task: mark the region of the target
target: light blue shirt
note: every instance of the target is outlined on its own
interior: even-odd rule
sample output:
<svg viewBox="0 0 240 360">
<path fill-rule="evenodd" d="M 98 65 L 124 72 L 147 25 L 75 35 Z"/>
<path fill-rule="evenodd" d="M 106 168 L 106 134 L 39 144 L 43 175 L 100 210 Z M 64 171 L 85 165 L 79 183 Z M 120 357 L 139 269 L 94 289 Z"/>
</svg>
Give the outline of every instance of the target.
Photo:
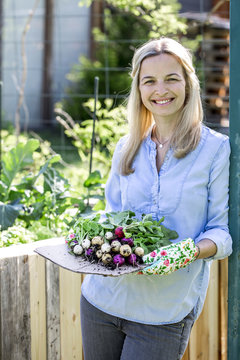
<svg viewBox="0 0 240 360">
<path fill-rule="evenodd" d="M 164 225 L 178 232 L 179 236 L 174 242 L 180 241 L 188 237 L 194 239 L 196 243 L 205 238 L 213 240 L 217 246 L 217 254 L 210 259 L 198 259 L 187 267 L 179 270 L 167 276 L 130 274 L 117 277 L 106 277 L 98 275 L 87 275 L 82 286 L 82 292 L 88 301 L 101 310 L 118 317 L 146 324 L 161 324 L 179 322 L 194 308 L 197 319 L 202 309 L 208 286 L 211 259 L 221 259 L 231 254 L 232 244 L 228 229 L 228 206 L 229 160 L 230 149 L 228 137 L 202 126 L 201 139 L 196 149 L 180 160 L 173 157 L 173 149 L 169 149 L 159 173 L 156 167 L 156 146 L 149 135 L 143 142 L 133 164 L 135 172 L 128 176 L 119 176 L 118 167 L 120 153 L 124 138 L 118 143 L 113 158 L 111 172 L 106 187 L 107 211 L 114 211 L 133 210 L 138 217 L 142 214 L 152 214 L 153 218 L 158 220 L 164 215 Z"/>
</svg>

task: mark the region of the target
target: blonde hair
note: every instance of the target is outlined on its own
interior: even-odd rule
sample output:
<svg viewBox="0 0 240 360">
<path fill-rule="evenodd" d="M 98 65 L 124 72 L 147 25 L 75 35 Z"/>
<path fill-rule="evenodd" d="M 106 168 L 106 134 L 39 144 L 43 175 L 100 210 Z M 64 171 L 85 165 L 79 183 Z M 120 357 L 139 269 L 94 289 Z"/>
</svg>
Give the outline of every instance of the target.
<svg viewBox="0 0 240 360">
<path fill-rule="evenodd" d="M 135 52 L 132 62 L 132 70 L 131 74 L 132 80 L 131 90 L 128 99 L 127 111 L 129 127 L 129 135 L 123 147 L 119 165 L 121 175 L 129 175 L 135 171 L 132 167 L 134 159 L 142 142 L 147 136 L 154 121 L 152 114 L 142 103 L 139 88 L 139 75 L 142 62 L 146 58 L 166 53 L 175 57 L 182 66 L 186 84 L 186 96 L 184 106 L 178 122 L 175 127 L 173 135 L 171 139 L 171 144 L 174 149 L 174 157 L 181 158 L 185 156 L 191 151 L 195 149 L 199 142 L 201 134 L 201 124 L 203 116 L 202 103 L 201 103 L 199 82 L 192 64 L 192 57 L 190 52 L 178 42 L 169 38 L 161 38 L 158 40 L 153 40 L 146 43 Z"/>
</svg>

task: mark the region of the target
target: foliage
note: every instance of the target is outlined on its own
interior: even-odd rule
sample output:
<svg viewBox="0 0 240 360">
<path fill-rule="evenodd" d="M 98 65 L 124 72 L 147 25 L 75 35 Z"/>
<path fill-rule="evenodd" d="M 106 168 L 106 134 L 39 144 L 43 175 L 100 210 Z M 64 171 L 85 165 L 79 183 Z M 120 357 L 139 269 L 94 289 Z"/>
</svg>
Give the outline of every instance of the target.
<svg viewBox="0 0 240 360">
<path fill-rule="evenodd" d="M 61 159 L 59 155 L 52 156 L 47 159 L 44 164 L 39 167 L 35 174 L 32 170 L 37 168 L 33 156 L 39 148 L 39 141 L 35 139 L 27 139 L 5 152 L 2 158 L 2 168 L 0 184 L 0 220 L 1 230 L 5 230 L 13 226 L 17 218 L 22 220 L 29 230 L 34 221 L 39 221 L 41 225 L 53 230 L 55 233 L 64 228 L 64 219 L 61 219 L 61 215 L 73 204 L 77 204 L 81 208 L 85 208 L 82 199 L 72 197 L 69 192 L 70 185 L 68 181 L 52 166 Z"/>
<path fill-rule="evenodd" d="M 126 0 L 109 0 L 104 3 L 104 9 L 102 29 L 98 28 L 93 28 L 94 44 L 94 52 L 92 60 L 83 56 L 79 58 L 79 63 L 75 64 L 66 78 L 71 82 L 66 90 L 67 97 L 61 101 L 62 108 L 76 120 L 82 121 L 87 118 L 87 114 L 84 110 L 83 103 L 86 97 L 93 97 L 93 91 L 94 77 L 99 76 L 99 97 L 103 105 L 102 99 L 112 96 L 115 100 L 115 105 L 119 105 L 126 96 L 130 88 L 130 78 L 127 67 L 130 65 L 134 50 L 138 46 L 149 39 L 167 35 L 175 36 L 186 33 L 187 26 L 183 18 L 178 17 L 178 13 L 180 6 L 177 0 L 136 0 L 132 1 Z M 81 1 L 81 5 L 90 4 L 91 2 Z"/>
<path fill-rule="evenodd" d="M 126 110 L 123 105 L 113 108 L 113 99 L 105 99 L 104 103 L 104 107 L 102 107 L 100 101 L 97 102 L 97 113 L 96 111 L 97 119 L 95 125 L 94 160 L 94 167 L 102 169 L 104 173 L 103 177 L 105 178 L 108 174 L 111 166 L 111 161 L 116 144 L 119 139 L 127 133 Z M 73 144 L 78 150 L 81 161 L 86 163 L 90 156 L 91 148 L 91 142 L 93 127 L 93 119 L 83 121 L 80 126 L 78 123 L 73 122 L 71 126 L 67 125 L 66 121 L 62 121 L 62 125 L 66 127 L 65 134 L 73 139 Z M 88 109 L 88 113 L 92 114 L 94 107 L 94 100 L 92 98 L 83 105 Z"/>
<path fill-rule="evenodd" d="M 21 142 L 14 146 L 12 145 L 17 142 L 13 135 L 5 130 L 1 132 L 4 137 L 4 150 L 9 149 L 4 154 L 2 158 L 2 171 L 0 183 L 0 215 L 1 237 L 0 247 L 7 246 L 18 243 L 23 243 L 40 240 L 52 237 L 63 236 L 76 213 L 90 213 L 94 208 L 97 212 L 105 207 L 104 198 L 104 186 L 102 177 L 99 171 L 93 172 L 85 181 L 82 177 L 82 188 L 77 192 L 71 186 L 69 181 L 55 168 L 60 159 L 59 155 L 50 156 L 46 148 L 44 155 L 39 146 L 39 141 L 35 139 L 30 139 L 25 135 L 20 136 Z M 39 165 L 35 163 L 39 161 Z"/>
</svg>

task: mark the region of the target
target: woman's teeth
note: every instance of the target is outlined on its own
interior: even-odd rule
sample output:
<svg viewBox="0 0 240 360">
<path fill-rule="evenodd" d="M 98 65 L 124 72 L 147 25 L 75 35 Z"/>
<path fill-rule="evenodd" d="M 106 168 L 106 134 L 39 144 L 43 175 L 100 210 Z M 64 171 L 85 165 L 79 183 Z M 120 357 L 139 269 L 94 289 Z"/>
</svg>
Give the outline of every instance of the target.
<svg viewBox="0 0 240 360">
<path fill-rule="evenodd" d="M 155 103 L 158 104 L 164 104 L 169 103 L 173 100 L 171 99 L 167 99 L 169 100 L 158 100 L 160 101 L 155 100 Z"/>
</svg>

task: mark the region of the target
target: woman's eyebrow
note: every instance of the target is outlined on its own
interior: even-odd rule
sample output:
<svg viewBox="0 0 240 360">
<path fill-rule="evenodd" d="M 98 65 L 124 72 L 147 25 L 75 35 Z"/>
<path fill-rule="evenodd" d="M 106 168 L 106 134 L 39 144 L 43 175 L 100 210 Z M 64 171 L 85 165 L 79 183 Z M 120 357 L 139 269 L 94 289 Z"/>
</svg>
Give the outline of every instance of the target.
<svg viewBox="0 0 240 360">
<path fill-rule="evenodd" d="M 146 79 L 151 79 L 154 77 L 150 75 L 146 75 L 148 76 L 144 76 L 144 77 L 140 79 L 142 81 Z"/>
<path fill-rule="evenodd" d="M 172 76 L 176 76 L 181 77 L 181 75 L 177 73 L 169 73 L 171 74 L 167 74 L 166 77 Z"/>
</svg>

